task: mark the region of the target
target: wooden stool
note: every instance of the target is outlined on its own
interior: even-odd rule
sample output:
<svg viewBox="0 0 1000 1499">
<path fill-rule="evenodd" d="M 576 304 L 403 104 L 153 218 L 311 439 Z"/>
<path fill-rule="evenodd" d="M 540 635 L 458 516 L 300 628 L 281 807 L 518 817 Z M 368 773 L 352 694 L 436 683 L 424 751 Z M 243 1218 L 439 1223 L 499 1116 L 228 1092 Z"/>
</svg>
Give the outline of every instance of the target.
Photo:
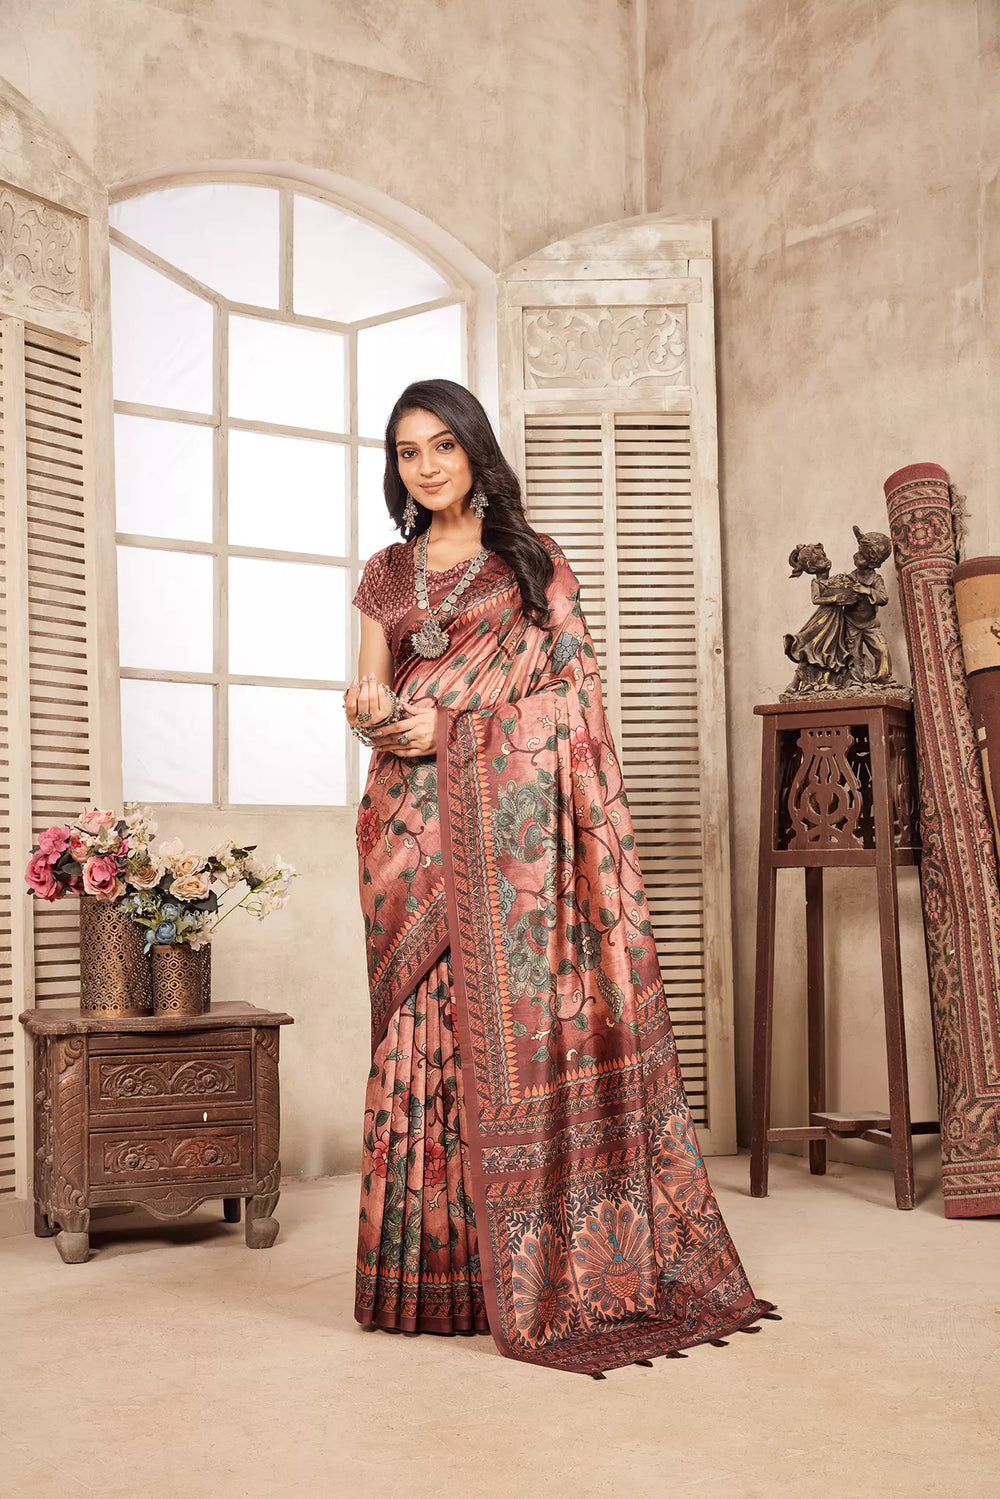
<svg viewBox="0 0 1000 1499">
<path fill-rule="evenodd" d="M 911 710 L 896 698 L 867 696 L 849 699 L 758 705 L 754 711 L 763 718 L 763 741 L 752 1104 L 751 1194 L 767 1196 L 769 1147 L 772 1141 L 808 1140 L 811 1173 L 826 1173 L 826 1141 L 832 1137 L 858 1138 L 891 1148 L 897 1208 L 908 1209 L 914 1204 L 912 1135 L 936 1132 L 937 1122 L 911 1124 L 910 1117 L 898 923 L 897 866 L 920 863 Z M 823 904 L 823 867 L 873 867 L 876 873 L 889 1088 L 889 1112 L 836 1113 L 826 1110 L 826 1073 Z M 770 1128 L 776 877 L 780 868 L 805 868 L 806 906 L 809 1124 L 796 1127 Z"/>
</svg>

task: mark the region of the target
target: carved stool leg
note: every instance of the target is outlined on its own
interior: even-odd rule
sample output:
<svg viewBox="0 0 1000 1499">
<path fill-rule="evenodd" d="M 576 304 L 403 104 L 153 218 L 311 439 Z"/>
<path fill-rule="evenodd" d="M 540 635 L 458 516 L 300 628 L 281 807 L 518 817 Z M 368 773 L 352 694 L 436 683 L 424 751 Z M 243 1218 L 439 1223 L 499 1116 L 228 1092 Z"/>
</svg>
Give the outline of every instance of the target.
<svg viewBox="0 0 1000 1499">
<path fill-rule="evenodd" d="M 884 1012 L 886 1033 L 891 1145 L 896 1204 L 899 1209 L 911 1209 L 914 1204 L 914 1177 L 899 934 L 897 872 L 893 857 L 893 825 L 889 755 L 884 724 L 871 734 L 874 813 L 876 822 L 877 880 Z"/>
<path fill-rule="evenodd" d="M 223 1199 L 224 1221 L 231 1223 L 239 1223 L 241 1218 L 242 1199 L 238 1197 L 228 1197 Z"/>
<path fill-rule="evenodd" d="M 60 1230 L 55 1237 L 55 1245 L 64 1263 L 71 1264 L 85 1263 L 90 1255 L 89 1230 L 90 1213 L 88 1209 L 77 1209 L 62 1215 Z"/>
<path fill-rule="evenodd" d="M 279 1227 L 278 1221 L 272 1216 L 280 1196 L 278 1192 L 249 1197 L 246 1202 L 245 1227 L 246 1243 L 248 1247 L 258 1249 L 271 1247 L 276 1239 Z"/>
<path fill-rule="evenodd" d="M 775 808 L 777 803 L 777 736 L 773 722 L 765 721 L 762 766 L 762 785 L 759 857 L 752 1093 L 751 1157 L 750 1168 L 751 1194 L 755 1197 L 767 1196 L 768 1182 L 772 1041 L 776 888 L 776 871 L 772 862 Z"/>
<path fill-rule="evenodd" d="M 814 1112 L 826 1110 L 826 1040 L 823 902 L 823 867 L 807 867 L 805 871 L 806 903 L 808 1048 L 808 1074 L 810 1123 Z M 809 1141 L 810 1173 L 826 1174 L 827 1146 L 824 1139 Z"/>
</svg>

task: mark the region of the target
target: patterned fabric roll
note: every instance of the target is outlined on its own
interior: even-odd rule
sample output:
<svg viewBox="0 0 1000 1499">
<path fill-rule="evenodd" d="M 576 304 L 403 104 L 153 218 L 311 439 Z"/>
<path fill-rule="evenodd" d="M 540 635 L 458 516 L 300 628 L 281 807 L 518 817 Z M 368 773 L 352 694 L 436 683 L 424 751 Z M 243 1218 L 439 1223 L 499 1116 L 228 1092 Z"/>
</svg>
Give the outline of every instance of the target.
<svg viewBox="0 0 1000 1499">
<path fill-rule="evenodd" d="M 1000 557 L 980 557 L 964 562 L 956 569 L 953 579 L 965 664 L 977 735 L 983 763 L 984 779 L 995 831 L 1000 834 L 997 815 L 1000 804 Z"/>
<path fill-rule="evenodd" d="M 954 1218 L 1000 1214 L 1000 897 L 994 841 L 963 660 L 952 578 L 957 560 L 948 473 L 936 464 L 917 464 L 892 474 L 885 486 L 912 676 L 923 852 L 921 882 L 938 1074 L 945 1216 Z"/>
</svg>

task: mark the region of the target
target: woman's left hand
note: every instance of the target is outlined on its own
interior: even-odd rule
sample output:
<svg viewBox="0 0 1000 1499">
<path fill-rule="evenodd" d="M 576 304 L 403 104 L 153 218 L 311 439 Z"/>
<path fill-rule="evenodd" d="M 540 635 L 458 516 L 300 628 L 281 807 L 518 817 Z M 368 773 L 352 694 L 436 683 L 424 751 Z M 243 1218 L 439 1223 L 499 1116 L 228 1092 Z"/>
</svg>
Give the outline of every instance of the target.
<svg viewBox="0 0 1000 1499">
<path fill-rule="evenodd" d="M 369 736 L 379 748 L 408 759 L 422 758 L 435 753 L 437 746 L 437 710 L 435 706 L 425 709 L 418 709 L 409 715 L 390 724 L 372 728 L 369 732 Z"/>
</svg>

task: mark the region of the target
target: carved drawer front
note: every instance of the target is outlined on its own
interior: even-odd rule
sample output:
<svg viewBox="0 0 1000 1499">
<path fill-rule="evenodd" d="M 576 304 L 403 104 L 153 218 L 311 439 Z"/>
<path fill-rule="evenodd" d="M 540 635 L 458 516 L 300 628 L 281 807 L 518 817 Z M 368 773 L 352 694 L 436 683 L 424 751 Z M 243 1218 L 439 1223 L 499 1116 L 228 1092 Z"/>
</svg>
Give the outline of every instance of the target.
<svg viewBox="0 0 1000 1499">
<path fill-rule="evenodd" d="M 252 1176 L 253 1129 L 251 1125 L 221 1125 L 92 1132 L 89 1139 L 90 1181 L 93 1186 L 245 1178 Z"/>
<path fill-rule="evenodd" d="M 121 1055 L 91 1055 L 89 1070 L 89 1102 L 92 1113 L 142 1108 L 214 1104 L 249 1103 L 253 1097 L 250 1050 L 213 1051 L 175 1050 L 171 1053 L 156 1052 Z"/>
<path fill-rule="evenodd" d="M 184 1031 L 181 1026 L 172 1026 L 169 1032 L 122 1032 L 96 1033 L 88 1037 L 90 1055 L 165 1054 L 177 1053 L 185 1050 L 212 1051 L 250 1048 L 252 1032 L 249 1027 L 224 1027 L 211 1030 Z"/>
</svg>

